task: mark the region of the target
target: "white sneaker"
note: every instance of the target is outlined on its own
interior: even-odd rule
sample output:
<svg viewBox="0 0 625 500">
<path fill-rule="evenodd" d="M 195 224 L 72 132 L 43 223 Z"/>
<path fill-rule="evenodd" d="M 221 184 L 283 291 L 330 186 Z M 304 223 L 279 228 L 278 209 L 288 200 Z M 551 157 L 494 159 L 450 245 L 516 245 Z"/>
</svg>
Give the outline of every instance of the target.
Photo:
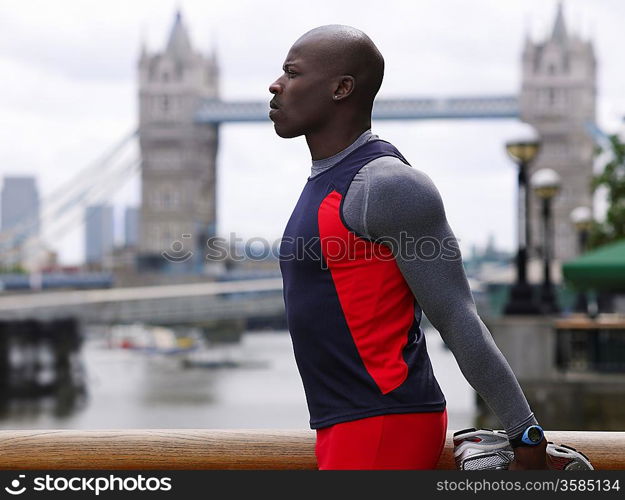
<svg viewBox="0 0 625 500">
<path fill-rule="evenodd" d="M 547 452 L 550 455 L 552 464 L 555 466 L 556 470 L 594 470 L 594 468 L 591 464 L 589 459 L 582 453 L 571 447 L 564 445 L 559 445 L 557 446 L 548 441 Z"/>
<path fill-rule="evenodd" d="M 456 465 L 459 470 L 506 470 L 514 458 L 514 452 L 509 443 L 506 432 L 501 430 L 479 429 L 472 428 L 454 432 L 454 457 Z M 588 458 L 582 453 L 569 446 L 563 445 L 558 446 L 548 441 L 546 452 L 550 456 L 552 465 L 555 466 L 555 470 L 594 470 Z"/>
<path fill-rule="evenodd" d="M 511 447 L 505 432 L 501 431 L 496 432 L 489 429 L 479 429 L 471 428 L 455 432 L 453 437 L 454 447 L 454 457 L 456 465 L 459 470 L 505 470 L 514 458 L 514 453 Z"/>
</svg>

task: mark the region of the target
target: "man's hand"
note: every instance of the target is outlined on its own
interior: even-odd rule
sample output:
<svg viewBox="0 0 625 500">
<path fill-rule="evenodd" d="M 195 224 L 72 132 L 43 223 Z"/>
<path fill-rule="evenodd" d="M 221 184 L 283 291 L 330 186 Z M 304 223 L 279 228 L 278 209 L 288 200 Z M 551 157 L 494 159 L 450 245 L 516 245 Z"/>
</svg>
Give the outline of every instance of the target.
<svg viewBox="0 0 625 500">
<path fill-rule="evenodd" d="M 508 470 L 538 470 L 553 469 L 550 457 L 546 454 L 547 440 L 543 436 L 543 440 L 538 445 L 529 447 L 521 446 L 514 448 L 515 458 L 509 465 Z"/>
</svg>

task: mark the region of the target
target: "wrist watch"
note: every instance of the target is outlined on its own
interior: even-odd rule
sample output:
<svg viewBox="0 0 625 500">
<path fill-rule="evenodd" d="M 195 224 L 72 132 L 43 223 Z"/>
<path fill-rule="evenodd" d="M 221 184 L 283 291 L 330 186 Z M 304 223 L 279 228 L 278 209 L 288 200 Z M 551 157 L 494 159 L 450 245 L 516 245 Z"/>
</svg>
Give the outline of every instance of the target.
<svg viewBox="0 0 625 500">
<path fill-rule="evenodd" d="M 532 425 L 527 427 L 523 433 L 519 436 L 513 439 L 509 439 L 510 444 L 513 448 L 523 446 L 529 446 L 529 447 L 538 445 L 543 440 L 544 434 L 542 427 L 538 425 Z"/>
</svg>

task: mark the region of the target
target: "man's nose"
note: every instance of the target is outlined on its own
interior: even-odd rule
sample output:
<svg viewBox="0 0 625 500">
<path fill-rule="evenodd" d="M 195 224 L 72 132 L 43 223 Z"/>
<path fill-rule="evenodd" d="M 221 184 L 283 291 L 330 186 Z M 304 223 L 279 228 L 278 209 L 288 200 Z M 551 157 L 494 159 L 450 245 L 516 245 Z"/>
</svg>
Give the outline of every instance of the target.
<svg viewBox="0 0 625 500">
<path fill-rule="evenodd" d="M 282 87 L 279 82 L 279 79 L 275 81 L 269 86 L 269 92 L 273 94 L 280 94 L 282 91 Z"/>
</svg>

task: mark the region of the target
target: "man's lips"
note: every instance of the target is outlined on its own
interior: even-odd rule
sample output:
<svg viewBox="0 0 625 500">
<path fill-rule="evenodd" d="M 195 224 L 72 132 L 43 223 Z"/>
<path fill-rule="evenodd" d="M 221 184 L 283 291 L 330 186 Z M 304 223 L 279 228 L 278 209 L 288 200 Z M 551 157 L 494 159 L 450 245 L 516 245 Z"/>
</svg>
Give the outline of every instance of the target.
<svg viewBox="0 0 625 500">
<path fill-rule="evenodd" d="M 269 118 L 272 119 L 273 115 L 275 115 L 279 108 L 279 106 L 274 102 L 272 101 L 268 104 L 270 104 Z"/>
</svg>

